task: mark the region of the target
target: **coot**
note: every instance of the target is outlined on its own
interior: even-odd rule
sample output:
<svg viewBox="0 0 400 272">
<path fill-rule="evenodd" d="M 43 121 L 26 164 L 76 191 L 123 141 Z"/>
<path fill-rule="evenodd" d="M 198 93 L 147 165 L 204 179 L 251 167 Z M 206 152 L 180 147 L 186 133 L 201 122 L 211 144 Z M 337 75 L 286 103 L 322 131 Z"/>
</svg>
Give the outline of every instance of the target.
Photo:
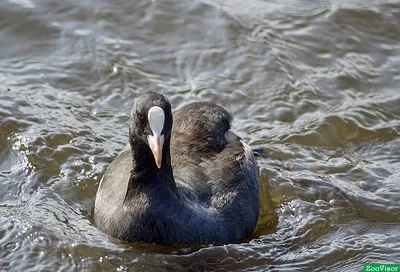
<svg viewBox="0 0 400 272">
<path fill-rule="evenodd" d="M 138 96 L 131 112 L 129 131 L 129 143 L 109 165 L 99 185 L 94 205 L 94 222 L 97 227 L 106 233 L 119 239 L 131 242 L 144 242 L 162 244 L 185 243 L 228 243 L 235 242 L 249 235 L 255 228 L 259 212 L 259 196 L 257 178 L 257 167 L 251 148 L 230 130 L 231 115 L 224 109 L 212 103 L 204 102 L 191 103 L 172 113 L 170 104 L 164 95 L 152 92 Z"/>
</svg>

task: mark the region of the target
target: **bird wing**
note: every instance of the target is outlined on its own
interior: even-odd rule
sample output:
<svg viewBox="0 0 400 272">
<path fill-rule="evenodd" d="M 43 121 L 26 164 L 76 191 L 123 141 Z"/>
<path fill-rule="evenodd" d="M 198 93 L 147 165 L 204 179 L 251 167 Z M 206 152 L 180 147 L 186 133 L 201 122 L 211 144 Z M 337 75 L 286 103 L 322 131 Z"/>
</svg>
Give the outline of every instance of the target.
<svg viewBox="0 0 400 272">
<path fill-rule="evenodd" d="M 258 199 L 257 172 L 257 166 L 251 148 L 230 130 L 231 115 L 223 108 L 214 104 L 206 102 L 195 102 L 187 105 L 174 112 L 174 121 L 171 139 L 171 157 L 175 181 L 180 184 L 185 194 L 194 199 L 199 200 L 206 206 L 220 210 L 223 206 L 228 205 L 239 198 L 246 200 Z"/>
</svg>

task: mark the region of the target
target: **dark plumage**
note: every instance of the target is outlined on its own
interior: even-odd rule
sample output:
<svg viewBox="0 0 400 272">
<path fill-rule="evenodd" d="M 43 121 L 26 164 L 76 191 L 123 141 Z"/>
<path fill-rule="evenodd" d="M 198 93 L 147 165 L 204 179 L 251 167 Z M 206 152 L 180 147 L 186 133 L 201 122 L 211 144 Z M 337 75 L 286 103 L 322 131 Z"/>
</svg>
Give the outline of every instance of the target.
<svg viewBox="0 0 400 272">
<path fill-rule="evenodd" d="M 257 178 L 257 168 L 251 148 L 230 131 L 231 116 L 226 110 L 214 104 L 205 102 L 191 103 L 174 112 L 172 118 L 171 106 L 165 97 L 156 93 L 148 93 L 138 97 L 131 113 L 129 136 L 130 144 L 126 146 L 108 167 L 99 185 L 94 208 L 94 221 L 97 227 L 110 235 L 120 239 L 132 242 L 136 241 L 163 244 L 182 243 L 208 243 L 212 242 L 225 243 L 235 242 L 249 235 L 255 227 L 259 212 L 259 198 Z M 148 118 L 150 109 L 155 106 L 160 107 L 166 115 L 161 134 L 164 139 L 160 169 L 149 145 L 152 132 Z"/>
</svg>

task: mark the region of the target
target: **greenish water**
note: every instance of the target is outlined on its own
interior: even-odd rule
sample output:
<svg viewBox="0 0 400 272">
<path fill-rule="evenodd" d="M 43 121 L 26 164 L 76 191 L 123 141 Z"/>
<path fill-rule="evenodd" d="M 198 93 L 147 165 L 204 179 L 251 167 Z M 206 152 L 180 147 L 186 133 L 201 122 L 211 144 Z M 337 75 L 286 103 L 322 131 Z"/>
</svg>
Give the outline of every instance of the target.
<svg viewBox="0 0 400 272">
<path fill-rule="evenodd" d="M 295 0 L 273 1 L 251 0 L 180 1 L 164 0 L 113 1 L 97 0 L 6 0 L 0 2 L 0 271 L 151 271 L 202 270 L 225 271 L 362 271 L 364 263 L 400 263 L 400 1 L 345 1 L 339 0 L 309 1 Z M 249 142 L 258 153 L 262 209 L 257 229 L 253 236 L 239 244 L 165 247 L 149 245 L 128 245 L 111 239 L 91 225 L 90 214 L 98 183 L 106 167 L 127 142 L 128 114 L 136 95 L 149 90 L 159 91 L 168 96 L 174 108 L 199 100 L 215 101 L 234 115 L 234 131 Z"/>
</svg>

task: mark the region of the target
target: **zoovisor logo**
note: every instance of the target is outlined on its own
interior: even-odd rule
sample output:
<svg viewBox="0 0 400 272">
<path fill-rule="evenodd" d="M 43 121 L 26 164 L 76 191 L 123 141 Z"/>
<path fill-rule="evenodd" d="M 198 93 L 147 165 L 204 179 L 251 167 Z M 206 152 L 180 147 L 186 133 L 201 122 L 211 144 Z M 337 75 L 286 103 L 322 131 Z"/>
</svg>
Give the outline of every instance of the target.
<svg viewBox="0 0 400 272">
<path fill-rule="evenodd" d="M 364 264 L 364 272 L 400 272 L 400 264 Z"/>
</svg>

